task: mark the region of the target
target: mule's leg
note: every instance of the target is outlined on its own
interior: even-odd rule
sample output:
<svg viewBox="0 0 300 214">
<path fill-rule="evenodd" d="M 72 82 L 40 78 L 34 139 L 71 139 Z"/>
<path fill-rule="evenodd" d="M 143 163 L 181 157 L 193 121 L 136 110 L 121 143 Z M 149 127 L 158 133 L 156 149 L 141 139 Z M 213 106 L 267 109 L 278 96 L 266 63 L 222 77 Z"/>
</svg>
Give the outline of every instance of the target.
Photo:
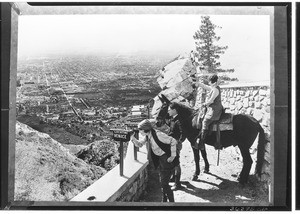
<svg viewBox="0 0 300 214">
<path fill-rule="evenodd" d="M 240 148 L 241 154 L 242 154 L 243 162 L 243 167 L 238 179 L 240 184 L 244 184 L 247 183 L 249 175 L 253 161 L 250 154 L 249 149 L 244 148 Z"/>
<path fill-rule="evenodd" d="M 202 157 L 205 163 L 205 167 L 204 172 L 207 173 L 209 172 L 209 162 L 208 162 L 206 150 L 204 149 L 205 150 L 200 150 Z"/>
<path fill-rule="evenodd" d="M 191 180 L 197 180 L 198 176 L 200 173 L 200 157 L 199 150 L 192 147 L 193 155 L 194 155 L 195 167 L 195 172 L 193 176 L 193 179 Z"/>
</svg>

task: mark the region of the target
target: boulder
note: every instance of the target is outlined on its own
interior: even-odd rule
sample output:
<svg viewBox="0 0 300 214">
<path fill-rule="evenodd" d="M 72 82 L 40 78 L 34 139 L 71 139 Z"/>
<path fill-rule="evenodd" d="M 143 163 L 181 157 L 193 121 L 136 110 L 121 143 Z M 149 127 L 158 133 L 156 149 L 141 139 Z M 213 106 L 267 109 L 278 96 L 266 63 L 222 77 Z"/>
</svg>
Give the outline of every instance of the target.
<svg viewBox="0 0 300 214">
<path fill-rule="evenodd" d="M 72 198 L 106 173 L 106 170 L 101 167 L 90 165 L 86 163 L 72 154 L 63 146 L 58 142 L 54 140 L 47 134 L 36 131 L 28 126 L 17 121 L 16 125 L 15 170 L 15 185 L 14 200 L 19 201 L 66 201 Z"/>
<path fill-rule="evenodd" d="M 154 99 L 154 102 L 151 113 L 154 118 L 156 117 L 159 111 L 162 104 L 159 98 L 162 94 L 169 100 L 173 102 L 180 102 L 190 107 L 189 101 L 191 100 L 195 101 L 197 93 L 197 89 L 192 85 L 196 80 L 196 72 L 197 74 L 196 68 L 192 63 L 188 57 L 184 56 L 178 56 L 168 64 L 164 68 L 159 71 L 159 75 L 157 81 L 162 90 Z"/>
<path fill-rule="evenodd" d="M 162 90 L 163 94 L 169 97 L 176 98 L 177 96 L 181 96 L 185 98 L 189 98 L 194 91 L 194 88 L 192 87 L 193 83 L 193 79 L 190 77 L 196 74 L 196 69 L 188 58 L 179 57 L 179 59 L 177 59 L 166 65 L 163 69 L 159 71 L 159 76 L 157 79 L 157 81 Z"/>
</svg>

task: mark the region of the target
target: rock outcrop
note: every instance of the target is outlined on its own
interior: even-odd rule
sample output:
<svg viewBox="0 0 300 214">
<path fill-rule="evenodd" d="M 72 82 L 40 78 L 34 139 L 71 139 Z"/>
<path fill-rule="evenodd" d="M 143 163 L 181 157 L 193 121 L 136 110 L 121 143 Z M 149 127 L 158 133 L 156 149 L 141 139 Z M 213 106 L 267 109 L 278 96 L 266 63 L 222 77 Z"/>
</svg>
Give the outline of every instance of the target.
<svg viewBox="0 0 300 214">
<path fill-rule="evenodd" d="M 107 171 L 103 168 L 98 166 L 88 164 L 70 153 L 69 150 L 64 147 L 59 143 L 51 138 L 47 134 L 36 131 L 28 126 L 17 121 L 16 125 L 15 168 L 15 201 L 66 201 L 73 197 L 102 176 Z"/>
<path fill-rule="evenodd" d="M 156 118 L 161 103 L 158 97 L 159 95 L 164 94 L 169 100 L 182 103 L 189 106 L 189 101 L 194 99 L 196 95 L 196 90 L 193 86 L 195 79 L 196 73 L 196 69 L 195 67 L 187 56 L 182 56 L 180 55 L 173 60 L 159 71 L 159 75 L 157 81 L 162 90 L 154 99 L 154 105 L 152 108 L 152 116 Z"/>
<path fill-rule="evenodd" d="M 86 163 L 105 168 L 106 170 L 110 170 L 111 169 L 119 163 L 119 158 L 118 143 L 110 141 L 111 140 L 104 140 L 100 141 L 96 141 L 88 145 L 84 148 L 80 150 L 76 155 L 75 153 L 76 157 L 77 157 L 85 161 Z M 126 149 L 123 150 L 126 151 Z"/>
</svg>

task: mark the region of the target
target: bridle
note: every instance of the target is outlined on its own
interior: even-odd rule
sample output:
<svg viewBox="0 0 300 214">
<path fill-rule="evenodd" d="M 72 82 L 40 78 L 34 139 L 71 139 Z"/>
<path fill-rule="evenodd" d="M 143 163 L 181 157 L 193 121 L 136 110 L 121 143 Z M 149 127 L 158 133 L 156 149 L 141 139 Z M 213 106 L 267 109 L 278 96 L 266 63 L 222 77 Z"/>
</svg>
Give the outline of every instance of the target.
<svg viewBox="0 0 300 214">
<path fill-rule="evenodd" d="M 160 109 L 158 115 L 156 119 L 156 125 L 159 127 L 167 123 L 166 120 L 168 119 L 169 113 L 168 115 L 168 110 L 169 104 L 165 103 L 163 103 L 161 107 L 158 109 Z"/>
</svg>

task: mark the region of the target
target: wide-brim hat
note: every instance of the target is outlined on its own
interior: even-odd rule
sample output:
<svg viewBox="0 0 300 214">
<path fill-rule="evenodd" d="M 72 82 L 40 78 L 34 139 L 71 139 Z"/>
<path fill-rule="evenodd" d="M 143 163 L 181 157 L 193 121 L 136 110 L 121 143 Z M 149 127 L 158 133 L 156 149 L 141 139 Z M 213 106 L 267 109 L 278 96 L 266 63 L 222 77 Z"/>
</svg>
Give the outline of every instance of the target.
<svg viewBox="0 0 300 214">
<path fill-rule="evenodd" d="M 138 129 L 142 130 L 147 131 L 152 129 L 152 122 L 151 124 L 150 120 L 146 119 L 142 121 L 138 124 Z"/>
</svg>

